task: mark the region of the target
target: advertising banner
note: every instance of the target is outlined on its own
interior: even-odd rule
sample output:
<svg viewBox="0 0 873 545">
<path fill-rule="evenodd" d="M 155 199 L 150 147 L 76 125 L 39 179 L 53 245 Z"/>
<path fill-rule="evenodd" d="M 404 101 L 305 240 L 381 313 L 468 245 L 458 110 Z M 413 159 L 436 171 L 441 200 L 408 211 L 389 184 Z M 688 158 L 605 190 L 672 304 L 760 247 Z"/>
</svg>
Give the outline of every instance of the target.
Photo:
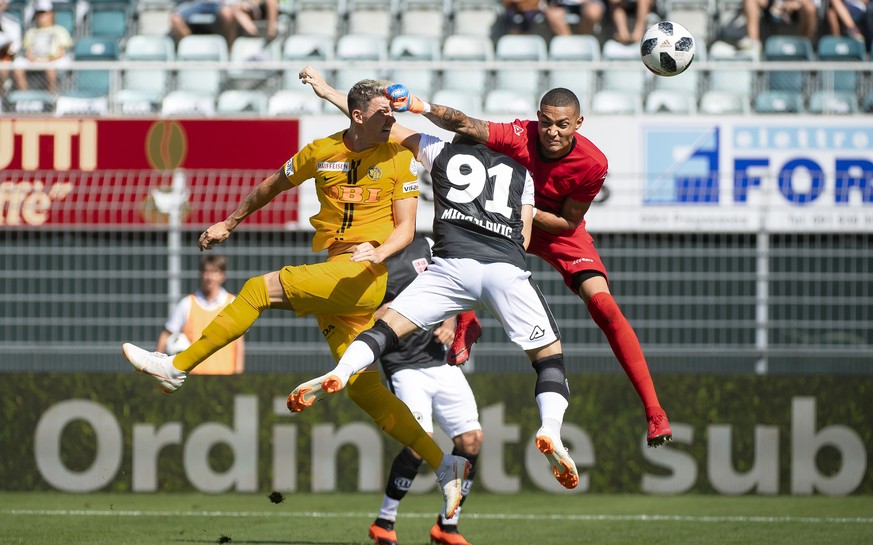
<svg viewBox="0 0 873 545">
<path fill-rule="evenodd" d="M 605 152 L 609 162 L 609 175 L 603 189 L 586 216 L 590 232 L 758 232 L 868 232 L 873 230 L 873 127 L 867 120 L 816 116 L 698 116 L 649 115 L 645 116 L 587 116 L 579 131 Z M 322 116 L 301 121 L 301 143 L 324 135 L 325 130 L 339 130 L 348 122 L 341 116 Z M 400 114 L 398 123 L 451 140 L 453 134 L 442 131 L 421 116 Z M 433 216 L 427 180 L 423 180 L 418 222 L 420 229 L 429 229 Z M 302 208 L 308 216 L 317 202 L 303 194 Z M 514 117 L 488 116 L 491 121 L 512 122 Z"/>
<path fill-rule="evenodd" d="M 5 424 L 0 430 L 0 486 L 4 490 L 115 491 L 120 492 L 199 491 L 212 493 L 270 491 L 383 491 L 385 471 L 401 446 L 378 429 L 346 395 L 335 395 L 292 417 L 285 405 L 289 390 L 310 377 L 297 374 L 191 377 L 179 392 L 165 397 L 142 374 L 6 374 L 0 384 L 0 414 Z M 569 376 L 571 396 L 561 435 L 580 471 L 580 486 L 568 492 L 555 481 L 548 463 L 533 443 L 540 422 L 533 394 L 533 375 L 468 374 L 484 433 L 476 486 L 495 493 L 517 493 L 530 488 L 557 493 L 671 493 L 840 495 L 873 493 L 873 468 L 869 464 L 873 435 L 869 400 L 873 392 L 873 381 L 854 377 L 787 377 L 660 375 L 658 379 L 674 434 L 674 442 L 657 449 L 645 448 L 645 413 L 623 374 Z M 436 493 L 432 472 L 416 478 L 413 491 Z M 438 431 L 438 443 L 451 450 L 451 441 Z"/>
<path fill-rule="evenodd" d="M 126 228 L 167 223 L 169 210 L 176 206 L 180 209 L 182 222 L 198 228 L 224 219 L 256 184 L 283 165 L 298 149 L 298 124 L 297 120 L 69 119 L 9 118 L 0 121 L 0 225 L 7 227 L 33 227 Z M 268 210 L 249 219 L 247 223 L 280 228 L 298 222 L 296 191 L 281 195 Z"/>
</svg>

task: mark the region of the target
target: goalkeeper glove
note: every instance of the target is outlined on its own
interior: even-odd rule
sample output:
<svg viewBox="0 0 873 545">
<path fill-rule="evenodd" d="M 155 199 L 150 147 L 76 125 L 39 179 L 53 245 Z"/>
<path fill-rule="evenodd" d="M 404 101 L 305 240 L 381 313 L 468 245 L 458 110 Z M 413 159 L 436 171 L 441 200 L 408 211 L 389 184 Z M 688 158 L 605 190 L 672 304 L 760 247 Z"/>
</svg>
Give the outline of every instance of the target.
<svg viewBox="0 0 873 545">
<path fill-rule="evenodd" d="M 392 84 L 386 88 L 385 95 L 390 100 L 392 111 L 414 113 L 418 114 L 430 112 L 430 104 L 411 94 L 405 86 L 401 84 Z"/>
</svg>

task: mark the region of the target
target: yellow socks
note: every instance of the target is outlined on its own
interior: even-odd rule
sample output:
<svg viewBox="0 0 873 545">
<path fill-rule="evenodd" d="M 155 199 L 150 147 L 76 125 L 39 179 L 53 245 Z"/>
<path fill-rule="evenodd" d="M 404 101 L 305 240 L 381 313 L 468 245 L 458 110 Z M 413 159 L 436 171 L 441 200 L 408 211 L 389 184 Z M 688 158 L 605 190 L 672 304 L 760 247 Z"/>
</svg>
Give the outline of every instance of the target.
<svg viewBox="0 0 873 545">
<path fill-rule="evenodd" d="M 173 364 L 177 369 L 188 372 L 214 353 L 245 333 L 257 319 L 261 313 L 270 306 L 268 293 L 264 277 L 260 276 L 249 279 L 244 285 L 235 299 L 220 312 L 204 330 L 200 338 L 184 351 L 176 355 Z"/>
<path fill-rule="evenodd" d="M 441 464 L 443 453 L 440 448 L 415 419 L 408 407 L 381 383 L 378 371 L 364 371 L 351 377 L 348 386 L 349 397 L 360 407 L 388 434 L 417 453 L 435 470 Z"/>
</svg>

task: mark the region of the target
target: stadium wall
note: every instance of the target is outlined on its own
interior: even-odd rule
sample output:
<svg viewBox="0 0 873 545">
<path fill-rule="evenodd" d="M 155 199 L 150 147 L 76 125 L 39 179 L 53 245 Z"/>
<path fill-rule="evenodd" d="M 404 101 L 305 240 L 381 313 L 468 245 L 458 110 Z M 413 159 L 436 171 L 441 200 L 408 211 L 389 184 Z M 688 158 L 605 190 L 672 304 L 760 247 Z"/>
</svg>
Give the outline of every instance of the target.
<svg viewBox="0 0 873 545">
<path fill-rule="evenodd" d="M 292 417 L 285 406 L 288 390 L 309 376 L 301 374 L 194 377 L 177 395 L 163 396 L 140 375 L 26 374 L 8 374 L 0 384 L 0 414 L 5 424 L 0 430 L 0 482 L 3 490 L 113 491 L 146 493 L 159 491 L 244 492 L 287 492 L 382 491 L 385 475 L 399 447 L 342 394 L 326 400 L 312 409 Z M 594 492 L 668 494 L 689 492 L 734 495 L 813 494 L 840 495 L 873 493 L 873 468 L 869 463 L 873 440 L 873 422 L 869 408 L 873 382 L 843 377 L 786 377 L 659 375 L 659 392 L 671 417 L 675 442 L 658 449 L 645 448 L 643 411 L 624 377 L 613 375 L 570 375 L 571 396 L 563 432 L 564 440 L 583 474 L 575 493 Z M 501 494 L 533 489 L 567 494 L 555 481 L 548 465 L 532 441 L 539 424 L 533 393 L 534 374 L 498 376 L 476 373 L 468 376 L 478 400 L 484 435 L 476 487 Z M 416 480 L 414 491 L 436 493 L 431 473 Z M 451 442 L 438 432 L 437 439 L 448 449 Z"/>
</svg>

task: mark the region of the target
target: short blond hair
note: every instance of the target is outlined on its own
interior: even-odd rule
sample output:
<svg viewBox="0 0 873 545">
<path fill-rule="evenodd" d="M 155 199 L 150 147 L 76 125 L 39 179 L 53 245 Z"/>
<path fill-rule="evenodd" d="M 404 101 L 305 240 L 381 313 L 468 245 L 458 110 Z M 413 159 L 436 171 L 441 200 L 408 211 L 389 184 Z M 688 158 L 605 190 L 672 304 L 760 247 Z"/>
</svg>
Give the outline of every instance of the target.
<svg viewBox="0 0 873 545">
<path fill-rule="evenodd" d="M 366 79 L 358 82 L 352 86 L 347 96 L 347 105 L 350 113 L 356 109 L 360 110 L 365 108 L 373 99 L 384 95 L 386 89 L 391 83 L 385 80 Z"/>
</svg>

